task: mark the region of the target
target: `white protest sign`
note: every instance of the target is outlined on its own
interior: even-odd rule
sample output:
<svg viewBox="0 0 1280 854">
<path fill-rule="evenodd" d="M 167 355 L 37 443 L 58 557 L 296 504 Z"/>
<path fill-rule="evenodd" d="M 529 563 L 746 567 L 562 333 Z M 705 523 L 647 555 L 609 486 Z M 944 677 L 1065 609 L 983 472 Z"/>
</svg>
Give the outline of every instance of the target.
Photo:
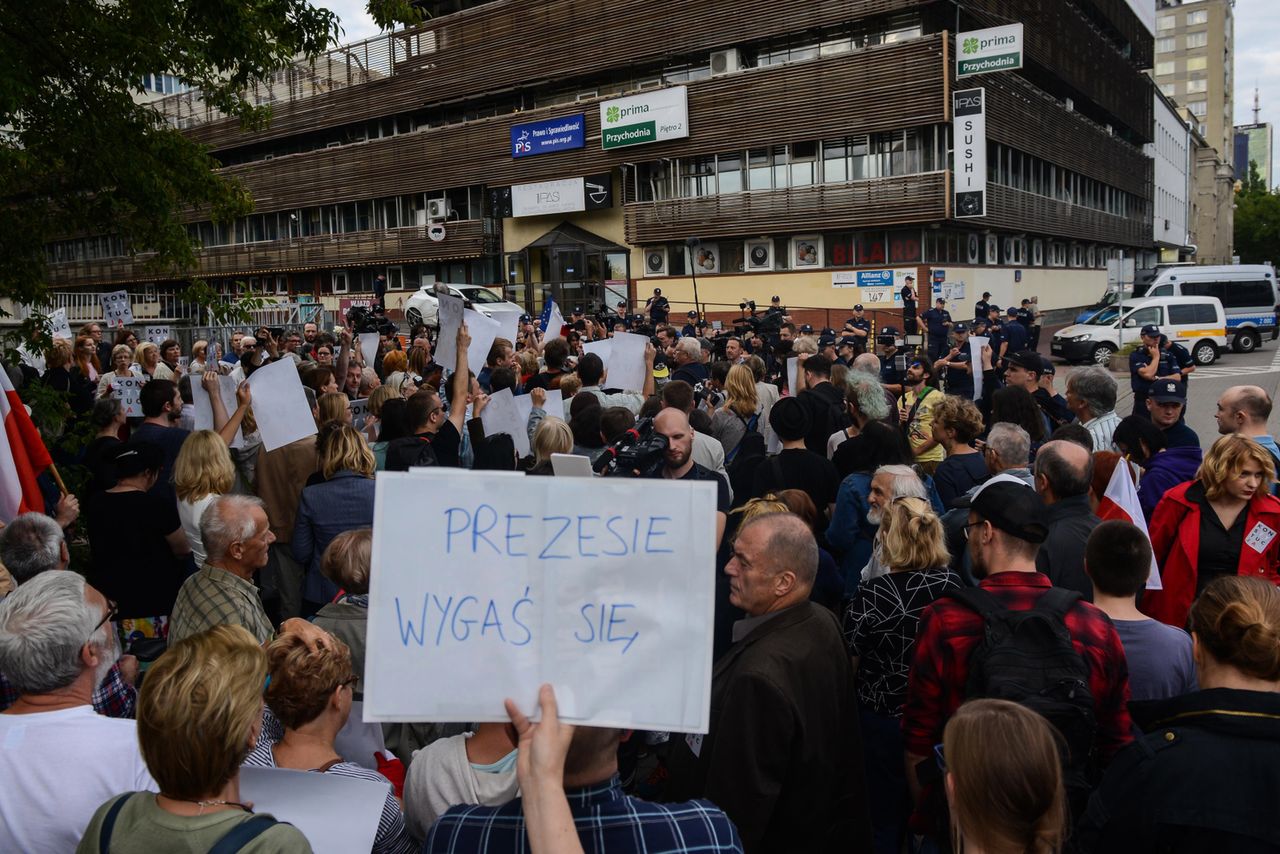
<svg viewBox="0 0 1280 854">
<path fill-rule="evenodd" d="M 372 849 L 389 788 L 387 784 L 332 774 L 265 767 L 245 766 L 239 769 L 239 791 L 242 799 L 253 804 L 255 811 L 269 814 L 296 827 L 307 839 L 316 854 L 348 854 Z"/>
<path fill-rule="evenodd" d="M 472 372 L 478 375 L 486 365 L 489 353 L 501 327 L 501 322 L 467 308 L 464 312 L 464 317 L 471 339 L 467 354 L 468 366 Z M 445 365 L 446 369 L 452 370 L 454 363 Z"/>
<path fill-rule="evenodd" d="M 787 384 L 788 392 L 792 397 L 798 394 L 797 390 L 799 363 L 798 357 L 789 357 L 786 362 Z"/>
<path fill-rule="evenodd" d="M 554 685 L 562 719 L 581 724 L 657 731 L 706 732 L 709 720 L 715 545 L 715 487 L 709 482 L 648 481 L 640 493 L 631 479 L 535 478 L 434 468 L 420 473 L 379 473 L 377 480 L 364 700 L 366 721 L 505 721 L 503 698 L 512 697 L 528 715 L 534 713 L 540 683 Z"/>
<path fill-rule="evenodd" d="M 258 368 L 248 379 L 252 394 L 251 406 L 265 450 L 270 451 L 316 433 L 316 426 L 296 368 L 291 359 L 283 359 Z"/>
<path fill-rule="evenodd" d="M 380 335 L 376 332 L 370 333 L 360 333 L 357 337 L 360 350 L 365 364 L 363 365 L 377 369 L 378 350 L 380 342 Z"/>
<path fill-rule="evenodd" d="M 437 294 L 438 304 L 438 332 L 434 360 L 448 371 L 452 371 L 456 364 L 456 338 L 463 319 L 464 305 L 462 298 L 446 294 Z"/>
<path fill-rule="evenodd" d="M 363 399 L 349 401 L 348 407 L 352 418 L 352 425 L 358 430 L 363 430 L 367 418 L 369 413 L 368 406 L 369 402 L 367 397 Z"/>
<path fill-rule="evenodd" d="M 516 450 L 521 457 L 529 456 L 530 446 L 527 431 L 527 415 L 521 419 L 520 411 L 515 404 L 513 393 L 509 387 L 491 395 L 480 416 L 486 437 L 506 433 L 512 437 Z"/>
<path fill-rule="evenodd" d="M 56 338 L 60 338 L 68 340 L 72 340 L 72 333 L 71 329 L 65 308 L 59 308 L 48 315 L 51 337 Z"/>
<path fill-rule="evenodd" d="M 142 417 L 143 413 L 140 401 L 140 392 L 147 379 L 143 377 L 132 376 L 113 379 L 110 384 L 112 389 L 112 397 L 120 401 L 127 417 Z"/>
<path fill-rule="evenodd" d="M 613 343 L 611 339 L 602 339 L 593 341 L 584 341 L 582 346 L 584 354 L 594 353 L 599 356 L 606 370 L 612 357 L 613 347 Z"/>
<path fill-rule="evenodd" d="M 500 325 L 498 336 L 503 338 L 512 343 L 513 348 L 518 338 L 520 327 L 520 315 L 513 312 L 499 314 L 494 318 L 499 321 Z"/>
<path fill-rule="evenodd" d="M 565 410 L 562 393 L 559 389 L 546 389 L 546 398 L 543 409 L 547 415 L 561 418 L 565 418 Z M 527 425 L 533 406 L 532 396 L 528 394 L 516 395 L 513 402 L 519 412 L 523 423 Z"/>
<path fill-rule="evenodd" d="M 110 326 L 121 326 L 133 323 L 134 319 L 129 294 L 124 290 L 101 294 L 100 299 L 106 324 Z"/>
<path fill-rule="evenodd" d="M 989 346 L 989 338 L 982 336 L 971 336 L 969 339 L 974 386 L 974 401 L 981 400 L 983 393 L 983 382 L 984 378 L 982 354 L 983 348 Z"/>
<path fill-rule="evenodd" d="M 202 374 L 192 378 L 191 386 L 195 415 L 194 425 L 196 430 L 216 430 L 213 409 L 209 394 L 203 389 Z M 215 371 L 210 374 L 218 377 L 220 397 L 225 411 L 229 417 L 237 407 L 236 390 L 237 382 L 230 376 L 218 375 Z M 238 449 L 244 446 L 242 429 L 238 429 L 230 447 Z"/>
<path fill-rule="evenodd" d="M 153 343 L 159 345 L 172 337 L 170 327 L 166 325 L 159 325 L 155 326 L 149 325 L 144 327 L 144 336 L 145 340 Z"/>
<path fill-rule="evenodd" d="M 646 336 L 629 333 L 616 333 L 611 340 L 612 348 L 607 366 L 608 374 L 605 383 L 606 387 L 630 391 L 640 392 L 644 389 L 646 374 L 649 370 L 645 360 L 645 349 L 650 342 Z"/>
<path fill-rule="evenodd" d="M 554 475 L 560 477 L 595 477 L 589 457 L 572 454 L 552 453 L 551 458 L 552 467 Z"/>
<path fill-rule="evenodd" d="M 47 364 L 46 356 L 41 353 L 31 350 L 25 342 L 17 348 L 22 362 L 24 364 L 41 374 L 45 372 Z"/>
</svg>

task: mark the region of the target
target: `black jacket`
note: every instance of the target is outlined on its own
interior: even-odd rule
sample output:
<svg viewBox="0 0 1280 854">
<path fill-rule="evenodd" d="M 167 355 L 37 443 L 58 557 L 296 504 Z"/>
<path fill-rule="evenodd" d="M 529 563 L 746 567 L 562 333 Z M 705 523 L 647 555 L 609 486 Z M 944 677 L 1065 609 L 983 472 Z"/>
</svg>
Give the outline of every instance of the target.
<svg viewBox="0 0 1280 854">
<path fill-rule="evenodd" d="M 1086 542 L 1093 530 L 1102 521 L 1091 511 L 1087 496 L 1074 496 L 1059 501 L 1046 507 L 1044 520 L 1048 528 L 1048 535 L 1036 557 L 1037 570 L 1049 577 L 1054 586 L 1078 591 L 1086 600 L 1091 601 L 1093 592 L 1092 584 L 1084 569 L 1084 558 Z"/>
<path fill-rule="evenodd" d="M 866 801 L 861 743 L 850 663 L 835 616 L 820 605 L 807 601 L 778 614 L 737 642 L 714 664 L 709 728 L 695 756 L 687 737 L 676 738 L 671 754 L 670 800 L 706 797 L 726 812 L 738 828 L 746 852 L 870 852 L 870 820 Z"/>
<path fill-rule="evenodd" d="M 1255 854 L 1280 852 L 1280 822 L 1276 817 L 1277 794 L 1280 790 L 1280 693 L 1227 689 L 1209 689 L 1165 700 L 1130 703 L 1132 717 L 1146 735 L 1117 755 L 1092 798 L 1079 830 L 1080 850 L 1099 854 L 1155 852 L 1186 854 L 1207 852 Z"/>
<path fill-rule="evenodd" d="M 810 429 L 805 438 L 805 444 L 808 449 L 825 457 L 828 440 L 833 433 L 847 425 L 846 412 L 843 393 L 829 381 L 819 383 L 800 392 L 797 399 L 805 405 L 810 417 Z"/>
</svg>

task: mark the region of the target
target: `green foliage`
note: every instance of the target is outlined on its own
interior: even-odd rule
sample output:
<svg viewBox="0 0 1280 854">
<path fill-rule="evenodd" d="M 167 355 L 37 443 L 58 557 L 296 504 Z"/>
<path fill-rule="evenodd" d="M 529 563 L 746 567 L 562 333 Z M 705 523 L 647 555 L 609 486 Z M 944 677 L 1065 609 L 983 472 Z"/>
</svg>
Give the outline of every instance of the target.
<svg viewBox="0 0 1280 854">
<path fill-rule="evenodd" d="M 1251 161 L 1249 172 L 1235 198 L 1234 225 L 1234 248 L 1243 263 L 1280 263 L 1280 194 L 1266 187 L 1259 174 L 1256 162 Z"/>
</svg>

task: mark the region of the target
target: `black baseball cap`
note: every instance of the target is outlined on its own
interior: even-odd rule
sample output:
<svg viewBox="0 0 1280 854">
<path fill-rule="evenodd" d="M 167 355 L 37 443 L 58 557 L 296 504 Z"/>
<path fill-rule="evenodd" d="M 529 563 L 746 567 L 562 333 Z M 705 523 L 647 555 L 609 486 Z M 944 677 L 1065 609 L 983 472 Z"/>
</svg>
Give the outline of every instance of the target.
<svg viewBox="0 0 1280 854">
<path fill-rule="evenodd" d="M 580 315 L 584 313 L 582 306 L 575 306 L 572 310 L 572 314 L 576 315 Z"/>
<path fill-rule="evenodd" d="M 626 307 L 628 303 L 624 300 L 619 300 L 617 303 L 617 307 Z"/>
<path fill-rule="evenodd" d="M 962 322 L 956 322 L 953 326 L 953 332 L 965 332 L 969 331 L 969 327 L 965 322 L 961 321 Z"/>
<path fill-rule="evenodd" d="M 821 348 L 824 348 L 828 346 L 834 346 L 836 343 L 836 339 L 834 335 L 822 334 L 819 338 L 818 343 Z"/>
<path fill-rule="evenodd" d="M 881 337 L 895 337 L 900 334 L 894 326 L 884 326 L 879 329 L 878 336 Z"/>
<path fill-rule="evenodd" d="M 859 303 L 854 305 L 853 308 L 854 311 L 863 311 L 863 305 Z"/>
<path fill-rule="evenodd" d="M 771 297 L 771 302 L 777 303 L 780 302 L 780 297 L 779 295 L 775 295 Z"/>
<path fill-rule="evenodd" d="M 687 317 L 694 318 L 698 316 L 696 310 L 691 310 L 687 312 Z"/>
<path fill-rule="evenodd" d="M 653 291 L 654 295 L 661 295 L 661 292 L 662 293 L 660 288 L 655 287 Z"/>
<path fill-rule="evenodd" d="M 532 322 L 532 317 L 528 314 L 521 314 L 519 322 L 522 324 Z"/>
<path fill-rule="evenodd" d="M 1159 327 L 1155 325 L 1149 324 L 1142 327 L 1140 331 L 1140 334 L 1145 337 L 1158 338 L 1160 335 Z"/>
<path fill-rule="evenodd" d="M 988 314 L 991 312 L 995 312 L 998 314 L 1000 310 L 999 306 L 994 304 L 988 304 Z"/>
<path fill-rule="evenodd" d="M 991 296 L 991 292 L 983 292 L 982 296 L 984 300 L 989 298 Z"/>
<path fill-rule="evenodd" d="M 1158 403 L 1167 403 L 1174 402 L 1186 404 L 1186 385 L 1180 381 L 1172 380 L 1160 380 L 1153 383 L 1150 388 L 1148 394 L 1148 398 Z"/>
<path fill-rule="evenodd" d="M 804 324 L 799 329 L 800 333 L 805 334 L 812 334 L 814 330 L 811 324 Z"/>
<path fill-rule="evenodd" d="M 1006 311 L 1007 316 L 1014 317 L 1017 315 L 1017 309 L 1011 305 Z"/>
<path fill-rule="evenodd" d="M 1041 356 L 1041 372 L 1042 376 L 1056 376 L 1056 366 L 1049 358 Z"/>
<path fill-rule="evenodd" d="M 1043 362 L 1041 357 L 1037 352 L 1029 350 L 1024 350 L 1005 357 L 1005 360 L 1008 365 L 1014 366 L 1040 374 L 1043 370 Z"/>
<path fill-rule="evenodd" d="M 1047 527 L 1044 522 L 1044 504 L 1034 489 L 1024 483 L 1005 480 L 986 485 L 973 497 L 970 508 L 973 513 L 992 524 L 996 528 L 1016 538 L 1035 544 L 1043 543 L 1047 537 Z"/>
</svg>

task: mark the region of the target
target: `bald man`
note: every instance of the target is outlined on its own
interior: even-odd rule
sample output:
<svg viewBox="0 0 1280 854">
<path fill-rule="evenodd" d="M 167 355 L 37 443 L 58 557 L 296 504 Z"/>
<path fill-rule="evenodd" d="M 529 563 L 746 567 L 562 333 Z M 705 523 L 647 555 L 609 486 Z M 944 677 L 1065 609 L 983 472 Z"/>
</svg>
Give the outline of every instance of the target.
<svg viewBox="0 0 1280 854">
<path fill-rule="evenodd" d="M 1267 449 L 1280 471 L 1280 448 L 1267 429 L 1267 423 L 1272 411 L 1272 400 L 1265 390 L 1257 386 L 1232 386 L 1222 394 L 1217 403 L 1216 420 L 1219 433 L 1225 435 L 1235 434 L 1252 439 Z"/>
<path fill-rule="evenodd" d="M 1048 536 L 1040 548 L 1036 559 L 1037 570 L 1048 576 L 1054 586 L 1079 591 L 1086 600 L 1092 601 L 1093 591 L 1092 583 L 1084 569 L 1084 551 L 1089 536 L 1100 521 L 1089 505 L 1089 490 L 1093 474 L 1093 459 L 1088 450 L 1074 442 L 1059 440 L 1045 443 L 1037 453 L 1034 466 L 1035 486 L 1046 506 L 1045 521 L 1048 528 Z"/>
<path fill-rule="evenodd" d="M 729 491 L 727 481 L 714 472 L 694 462 L 693 453 L 694 433 L 686 413 L 679 409 L 670 407 L 660 411 L 654 419 L 654 431 L 667 438 L 668 446 L 664 454 L 663 463 L 651 476 L 669 479 L 696 481 L 709 481 L 716 484 L 716 548 L 719 549 L 725 528 L 730 504 Z"/>
<path fill-rule="evenodd" d="M 737 826 L 746 852 L 843 850 L 870 851 L 869 824 L 857 712 L 852 691 L 852 668 L 835 615 L 808 599 L 817 574 L 818 547 L 807 524 L 791 513 L 773 513 L 752 519 L 738 530 L 725 572 L 730 581 L 730 602 L 748 615 L 734 626 L 734 645 L 714 664 L 709 733 L 673 739 L 668 796 L 679 800 L 703 796 L 722 808 Z"/>
</svg>

